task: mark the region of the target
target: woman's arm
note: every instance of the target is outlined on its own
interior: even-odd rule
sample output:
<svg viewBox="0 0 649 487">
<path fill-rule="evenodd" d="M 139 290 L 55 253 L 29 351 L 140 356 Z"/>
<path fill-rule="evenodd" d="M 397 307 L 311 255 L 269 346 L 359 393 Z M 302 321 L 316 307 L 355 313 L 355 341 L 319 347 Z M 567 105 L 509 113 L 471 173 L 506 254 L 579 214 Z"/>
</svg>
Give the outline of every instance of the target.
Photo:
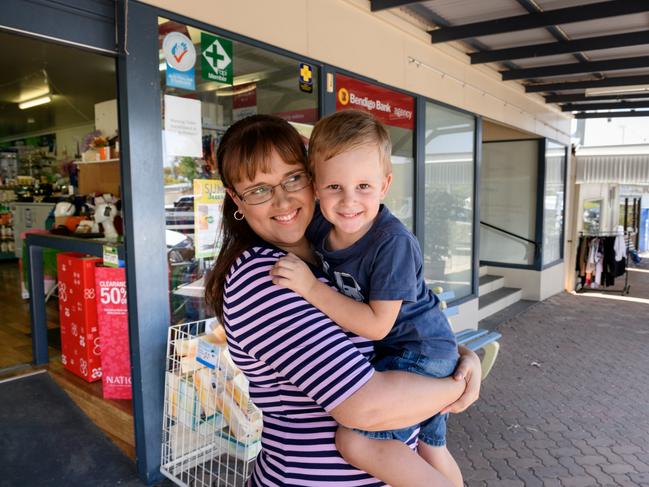
<svg viewBox="0 0 649 487">
<path fill-rule="evenodd" d="M 478 399 L 481 381 L 481 367 L 479 358 L 476 353 L 463 346 L 459 346 L 460 360 L 452 378 L 434 379 L 411 373 L 393 371 L 380 373 L 376 372 L 369 382 L 331 412 L 332 416 L 340 423 L 346 426 L 371 431 L 406 427 L 428 418 L 437 413 L 458 413 L 465 410 Z"/>
<path fill-rule="evenodd" d="M 343 426 L 371 431 L 403 428 L 420 422 L 432 416 L 448 405 L 456 401 L 463 394 L 466 385 L 464 381 L 457 381 L 450 377 L 442 379 L 435 379 L 408 372 L 394 371 L 376 372 L 368 382 L 331 411 L 332 416 Z"/>
</svg>

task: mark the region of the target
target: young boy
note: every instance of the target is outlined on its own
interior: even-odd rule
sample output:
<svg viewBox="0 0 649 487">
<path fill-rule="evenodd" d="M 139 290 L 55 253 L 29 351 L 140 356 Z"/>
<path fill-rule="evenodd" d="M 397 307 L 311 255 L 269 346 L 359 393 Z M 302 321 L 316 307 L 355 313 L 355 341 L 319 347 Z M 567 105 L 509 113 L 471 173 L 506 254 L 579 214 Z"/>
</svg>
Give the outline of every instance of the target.
<svg viewBox="0 0 649 487">
<path fill-rule="evenodd" d="M 342 327 L 375 342 L 376 359 L 374 365 L 377 370 L 405 370 L 434 377 L 449 377 L 456 367 L 458 352 L 454 334 L 440 308 L 439 301 L 424 283 L 422 255 L 418 242 L 409 230 L 381 204 L 392 182 L 390 139 L 386 129 L 368 113 L 356 110 L 346 110 L 324 118 L 316 124 L 309 143 L 309 168 L 314 177 L 316 194 L 319 199 L 319 208 L 309 229 L 308 236 L 325 272 L 343 294 L 337 292 L 316 278 L 301 260 L 290 254 L 278 262 L 272 272 L 275 283 L 290 288 L 321 310 Z M 432 466 L 458 487 L 463 485 L 461 471 L 445 446 L 446 416 L 438 414 L 421 424 L 401 430 L 374 432 L 352 432 L 341 427 L 337 434 L 337 446 L 347 461 L 391 485 L 422 485 L 440 485 L 431 481 L 441 477 Z M 411 438 L 420 426 L 418 457 L 403 443 Z M 408 472 L 410 479 L 405 481 L 404 472 Z"/>
</svg>

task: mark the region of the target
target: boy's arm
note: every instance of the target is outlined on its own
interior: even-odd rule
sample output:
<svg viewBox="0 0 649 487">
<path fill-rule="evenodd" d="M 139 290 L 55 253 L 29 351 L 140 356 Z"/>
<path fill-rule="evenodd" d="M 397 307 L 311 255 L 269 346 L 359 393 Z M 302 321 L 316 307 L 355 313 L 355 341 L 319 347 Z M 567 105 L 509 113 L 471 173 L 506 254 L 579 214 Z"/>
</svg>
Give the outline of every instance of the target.
<svg viewBox="0 0 649 487">
<path fill-rule="evenodd" d="M 392 328 L 399 312 L 402 301 L 372 300 L 367 304 L 359 302 L 338 292 L 316 278 L 305 263 L 295 255 L 289 254 L 277 261 L 271 272 L 274 283 L 288 288 L 300 295 L 342 327 L 360 336 L 373 340 L 379 340 L 385 337 Z"/>
</svg>

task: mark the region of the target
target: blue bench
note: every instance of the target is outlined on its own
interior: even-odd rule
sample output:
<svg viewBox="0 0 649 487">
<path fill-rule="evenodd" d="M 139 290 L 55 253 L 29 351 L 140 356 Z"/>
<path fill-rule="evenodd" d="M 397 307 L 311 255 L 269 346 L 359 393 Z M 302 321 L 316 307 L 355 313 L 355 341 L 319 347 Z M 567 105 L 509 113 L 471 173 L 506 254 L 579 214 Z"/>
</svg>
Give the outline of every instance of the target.
<svg viewBox="0 0 649 487">
<path fill-rule="evenodd" d="M 497 332 L 480 329 L 468 329 L 456 333 L 456 338 L 458 345 L 462 345 L 476 352 L 482 348 L 484 351 L 484 355 L 481 361 L 482 371 L 482 381 L 486 378 L 490 372 L 496 360 L 500 346 L 498 341 L 502 335 Z"/>
<path fill-rule="evenodd" d="M 503 336 L 499 333 L 482 329 L 466 329 L 456 333 L 456 338 L 458 345 L 462 345 L 476 352 L 480 350 L 484 350 L 484 355 L 481 360 L 482 372 L 482 381 L 487 377 L 494 365 L 498 354 L 500 346 L 498 340 Z M 442 302 L 441 306 L 445 315 L 448 317 L 459 314 L 459 306 L 447 307 L 446 302 L 454 297 L 454 291 L 443 292 L 440 287 L 432 290 Z"/>
</svg>

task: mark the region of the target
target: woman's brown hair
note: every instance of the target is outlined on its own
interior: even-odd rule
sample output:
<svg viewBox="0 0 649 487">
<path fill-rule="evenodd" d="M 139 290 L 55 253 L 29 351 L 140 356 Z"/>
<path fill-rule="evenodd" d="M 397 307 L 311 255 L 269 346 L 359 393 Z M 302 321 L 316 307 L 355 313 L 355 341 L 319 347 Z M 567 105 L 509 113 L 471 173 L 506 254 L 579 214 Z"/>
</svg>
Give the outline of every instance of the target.
<svg viewBox="0 0 649 487">
<path fill-rule="evenodd" d="M 238 121 L 227 130 L 220 143 L 217 152 L 218 168 L 224 187 L 234 191 L 234 184 L 244 179 L 253 180 L 260 171 L 266 173 L 270 172 L 269 158 L 274 149 L 286 164 L 301 164 L 306 168 L 307 154 L 303 140 L 296 130 L 285 120 L 271 115 L 255 115 Z M 220 233 L 221 243 L 220 252 L 206 280 L 206 302 L 214 311 L 217 318 L 223 323 L 224 290 L 226 278 L 232 265 L 245 250 L 262 241 L 249 226 L 245 219 L 238 221 L 233 217 L 237 207 L 231 196 L 227 192 L 224 199 Z"/>
</svg>

